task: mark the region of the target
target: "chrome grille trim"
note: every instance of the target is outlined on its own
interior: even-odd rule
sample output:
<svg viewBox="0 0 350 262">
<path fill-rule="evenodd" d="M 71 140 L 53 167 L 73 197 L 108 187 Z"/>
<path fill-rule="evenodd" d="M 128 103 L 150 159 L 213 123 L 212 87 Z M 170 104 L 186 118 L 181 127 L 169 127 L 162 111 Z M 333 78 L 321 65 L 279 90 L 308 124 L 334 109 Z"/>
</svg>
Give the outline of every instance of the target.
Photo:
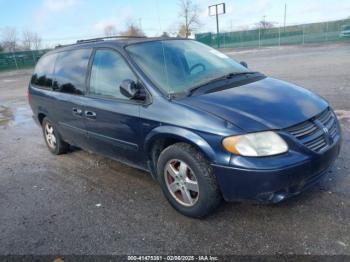
<svg viewBox="0 0 350 262">
<path fill-rule="evenodd" d="M 326 149 L 332 145 L 336 139 L 339 133 L 337 126 L 337 122 L 335 114 L 330 110 L 332 109 L 328 108 L 318 115 L 314 117 L 299 124 L 290 127 L 284 130 L 287 132 L 298 140 L 302 144 L 311 150 L 315 152 L 320 152 Z"/>
</svg>

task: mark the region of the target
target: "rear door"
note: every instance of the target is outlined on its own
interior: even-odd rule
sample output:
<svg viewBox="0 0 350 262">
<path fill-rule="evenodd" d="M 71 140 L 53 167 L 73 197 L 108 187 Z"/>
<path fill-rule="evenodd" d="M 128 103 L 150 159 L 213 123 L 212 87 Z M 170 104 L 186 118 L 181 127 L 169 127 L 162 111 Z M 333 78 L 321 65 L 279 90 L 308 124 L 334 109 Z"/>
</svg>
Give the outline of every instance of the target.
<svg viewBox="0 0 350 262">
<path fill-rule="evenodd" d="M 89 144 L 93 150 L 109 156 L 138 166 L 142 165 L 143 156 L 139 153 L 141 136 L 141 130 L 139 114 L 140 108 L 140 103 L 130 100 L 121 94 L 119 86 L 123 80 L 130 79 L 137 82 L 137 78 L 130 68 L 126 61 L 120 53 L 113 49 L 100 48 L 102 49 L 96 49 L 91 64 L 91 69 L 88 96 L 89 101 L 86 104 L 85 112 L 86 126 L 88 132 Z"/>
<path fill-rule="evenodd" d="M 75 50 L 63 51 L 58 53 L 58 57 L 56 61 L 54 72 L 55 72 L 55 80 L 53 84 L 53 90 L 57 92 L 55 106 L 55 119 L 58 119 L 58 125 L 59 131 L 63 138 L 65 140 L 71 144 L 84 148 L 87 148 L 87 136 L 85 123 L 84 119 L 86 84 L 88 64 L 93 49 L 77 49 Z"/>
</svg>

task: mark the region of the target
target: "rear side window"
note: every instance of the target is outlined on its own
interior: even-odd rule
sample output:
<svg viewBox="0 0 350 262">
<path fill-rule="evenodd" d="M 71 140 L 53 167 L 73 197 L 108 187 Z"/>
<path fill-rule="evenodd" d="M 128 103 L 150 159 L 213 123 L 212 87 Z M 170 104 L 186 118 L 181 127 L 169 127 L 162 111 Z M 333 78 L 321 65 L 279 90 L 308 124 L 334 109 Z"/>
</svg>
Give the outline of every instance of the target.
<svg viewBox="0 0 350 262">
<path fill-rule="evenodd" d="M 32 84 L 40 88 L 45 88 L 50 89 L 52 88 L 53 80 L 53 74 L 55 63 L 56 57 L 57 59 L 57 54 L 49 54 L 44 56 L 38 61 L 38 62 L 35 68 L 34 73 L 32 76 L 31 80 L 31 84 Z"/>
<path fill-rule="evenodd" d="M 61 91 L 59 92 L 81 95 L 85 93 L 85 79 L 87 72 L 88 64 L 91 52 L 91 49 L 79 49 L 81 50 L 76 50 L 60 52 L 57 59 L 55 67 L 55 75 L 54 90 Z"/>
<path fill-rule="evenodd" d="M 124 59 L 120 54 L 115 51 L 106 49 L 96 50 L 92 65 L 90 80 L 90 94 L 110 98 L 129 99 L 122 95 L 119 88 L 122 81 L 128 79 L 132 80 L 137 81 L 136 77 Z"/>
</svg>

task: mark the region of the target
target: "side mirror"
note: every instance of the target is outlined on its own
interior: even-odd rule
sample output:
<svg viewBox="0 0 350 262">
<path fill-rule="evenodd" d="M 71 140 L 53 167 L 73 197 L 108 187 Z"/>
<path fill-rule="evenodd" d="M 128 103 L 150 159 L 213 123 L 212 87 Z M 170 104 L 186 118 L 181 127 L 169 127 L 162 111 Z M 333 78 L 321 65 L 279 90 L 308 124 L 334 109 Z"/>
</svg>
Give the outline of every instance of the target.
<svg viewBox="0 0 350 262">
<path fill-rule="evenodd" d="M 139 85 L 134 81 L 130 79 L 126 79 L 124 80 L 123 80 L 120 86 L 120 90 L 121 94 L 122 94 L 126 97 L 130 99 L 133 99 L 137 97 L 140 91 L 140 85 Z"/>
<path fill-rule="evenodd" d="M 245 67 L 248 68 L 248 66 L 246 62 L 245 61 L 241 61 L 240 64 Z"/>
</svg>

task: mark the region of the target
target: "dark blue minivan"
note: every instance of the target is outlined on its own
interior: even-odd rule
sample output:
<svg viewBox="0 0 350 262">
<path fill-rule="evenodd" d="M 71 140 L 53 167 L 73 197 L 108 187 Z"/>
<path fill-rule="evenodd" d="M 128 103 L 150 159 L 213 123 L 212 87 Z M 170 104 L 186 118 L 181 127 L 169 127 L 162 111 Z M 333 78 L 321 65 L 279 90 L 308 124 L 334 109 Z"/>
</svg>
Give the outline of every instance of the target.
<svg viewBox="0 0 350 262">
<path fill-rule="evenodd" d="M 161 38 L 138 38 L 117 37 L 82 40 L 72 45 L 59 47 L 43 56 L 37 64 L 29 86 L 28 96 L 35 119 L 41 124 L 47 146 L 53 154 L 65 153 L 70 145 L 99 153 L 127 164 L 150 172 L 151 176 L 158 181 L 165 196 L 172 206 L 185 215 L 192 217 L 203 217 L 218 207 L 221 201 L 252 200 L 265 203 L 276 203 L 300 193 L 320 180 L 339 154 L 341 141 L 341 131 L 336 115 L 325 100 L 307 90 L 292 84 L 268 77 L 261 73 L 249 70 L 244 62 L 239 63 L 217 50 L 192 40 Z"/>
</svg>

